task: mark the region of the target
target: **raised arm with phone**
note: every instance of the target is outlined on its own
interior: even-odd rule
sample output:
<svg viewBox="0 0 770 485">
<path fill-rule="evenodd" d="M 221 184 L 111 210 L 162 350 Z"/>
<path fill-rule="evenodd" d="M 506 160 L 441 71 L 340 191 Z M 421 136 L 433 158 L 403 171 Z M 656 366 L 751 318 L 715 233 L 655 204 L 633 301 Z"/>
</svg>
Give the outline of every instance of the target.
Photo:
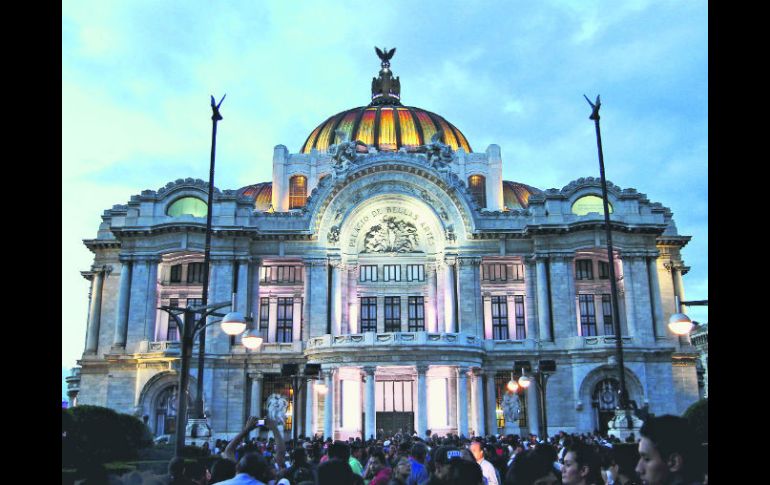
<svg viewBox="0 0 770 485">
<path fill-rule="evenodd" d="M 237 462 L 235 452 L 236 448 L 251 431 L 263 425 L 272 432 L 276 442 L 275 455 L 275 462 L 283 469 L 285 458 L 285 442 L 283 437 L 283 433 L 279 431 L 277 422 L 268 418 L 259 418 L 251 415 L 247 420 L 245 425 L 242 431 L 232 439 L 225 449 L 220 455 L 223 457 Z"/>
</svg>

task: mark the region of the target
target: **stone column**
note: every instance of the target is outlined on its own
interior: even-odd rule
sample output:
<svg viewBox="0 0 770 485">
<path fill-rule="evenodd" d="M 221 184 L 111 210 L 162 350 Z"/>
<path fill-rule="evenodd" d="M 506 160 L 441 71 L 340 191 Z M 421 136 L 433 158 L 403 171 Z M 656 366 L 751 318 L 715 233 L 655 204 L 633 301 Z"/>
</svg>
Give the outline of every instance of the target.
<svg viewBox="0 0 770 485">
<path fill-rule="evenodd" d="M 277 296 L 269 296 L 269 304 L 268 327 L 268 331 L 267 342 L 277 342 Z"/>
<path fill-rule="evenodd" d="M 237 261 L 237 286 L 236 291 L 237 295 L 236 302 L 236 307 L 237 311 L 241 312 L 244 316 L 248 316 L 247 308 L 248 304 L 248 289 L 249 283 L 248 274 L 249 268 L 248 259 L 244 258 L 239 258 Z"/>
<path fill-rule="evenodd" d="M 127 336 L 129 304 L 132 262 L 130 258 L 126 257 L 121 259 L 122 266 L 120 276 L 120 281 L 118 307 L 116 314 L 115 333 L 113 341 L 113 349 L 120 350 L 125 349 Z"/>
<path fill-rule="evenodd" d="M 457 370 L 457 413 L 458 435 L 469 437 L 468 420 L 467 380 L 467 375 L 468 369 L 463 367 L 458 367 Z"/>
<path fill-rule="evenodd" d="M 657 256 L 652 256 L 647 258 L 647 272 L 650 283 L 650 287 L 652 306 L 654 337 L 662 337 L 666 335 L 664 318 L 660 287 L 657 266 Z"/>
<path fill-rule="evenodd" d="M 365 422 L 364 439 L 368 439 L 372 435 L 376 437 L 376 427 L 375 384 L 375 366 L 365 366 L 363 369 L 365 376 L 365 394 L 364 398 L 365 414 Z"/>
<path fill-rule="evenodd" d="M 274 147 L 273 164 L 272 205 L 275 211 L 280 212 L 286 212 L 289 206 L 288 202 L 288 180 L 286 172 L 286 167 L 288 156 L 288 151 L 286 147 L 282 145 L 278 145 Z"/>
<path fill-rule="evenodd" d="M 553 306 L 554 338 L 560 338 L 571 337 L 577 335 L 577 323 L 576 306 L 575 285 L 573 271 L 573 257 L 562 254 L 551 257 L 551 291 Z"/>
<path fill-rule="evenodd" d="M 540 416 L 541 410 L 538 401 L 538 386 L 536 379 L 532 379 L 524 397 L 526 399 L 527 409 L 527 422 L 530 432 L 539 435 L 540 421 Z"/>
<path fill-rule="evenodd" d="M 485 293 L 482 297 L 484 304 L 484 338 L 488 340 L 492 340 L 493 333 L 492 332 L 492 297 L 489 293 Z"/>
<path fill-rule="evenodd" d="M 310 311 L 311 299 L 311 293 L 312 291 L 310 283 L 310 278 L 312 266 L 308 260 L 303 260 L 303 301 L 302 309 L 303 315 L 301 333 L 301 339 L 307 341 L 309 338 Z"/>
<path fill-rule="evenodd" d="M 484 436 L 486 428 L 484 400 L 483 377 L 482 369 L 475 369 L 473 373 L 474 389 L 474 395 L 476 419 L 475 427 L 477 435 Z"/>
<path fill-rule="evenodd" d="M 622 260 L 623 276 L 623 295 L 625 303 L 626 335 L 633 336 L 637 336 L 637 330 L 635 310 L 636 311 L 634 284 L 635 275 L 633 265 L 633 258 L 630 256 L 623 256 Z M 599 300 L 599 304 L 597 309 L 601 309 L 601 300 Z M 623 329 L 621 327 L 621 334 Z"/>
<path fill-rule="evenodd" d="M 306 261 L 310 272 L 309 283 L 308 288 L 309 296 L 305 295 L 309 301 L 307 319 L 309 331 L 307 337 L 314 337 L 323 335 L 327 333 L 327 305 L 329 304 L 327 295 L 328 285 L 328 265 L 326 259 L 314 259 Z"/>
<path fill-rule="evenodd" d="M 428 369 L 428 365 L 420 365 L 419 363 L 416 367 L 417 371 L 417 425 L 416 430 L 419 437 L 424 438 L 426 434 L 428 421 L 427 416 L 428 403 L 427 402 L 428 398 L 427 387 L 426 373 Z"/>
<path fill-rule="evenodd" d="M 292 341 L 297 342 L 301 341 L 301 334 L 302 312 L 302 301 L 298 294 L 293 299 L 293 311 L 292 334 Z"/>
<path fill-rule="evenodd" d="M 349 272 L 346 264 L 340 264 L 339 271 L 339 281 L 338 285 L 339 289 L 339 310 L 338 308 L 340 334 L 351 334 L 348 315 L 348 307 L 349 297 L 348 293 L 349 289 Z"/>
<path fill-rule="evenodd" d="M 145 312 L 144 316 L 145 324 L 145 340 L 152 340 L 155 336 L 155 327 L 157 312 L 157 306 L 158 265 L 161 260 L 157 257 L 152 257 L 147 260 L 148 271 L 147 290 L 147 299 L 145 303 Z"/>
<path fill-rule="evenodd" d="M 327 388 L 324 410 L 324 439 L 331 437 L 333 438 L 333 420 L 335 396 L 334 387 L 335 389 L 334 380 L 334 369 L 330 369 L 326 371 L 325 377 L 325 381 Z"/>
<path fill-rule="evenodd" d="M 341 261 L 332 259 L 330 263 L 332 275 L 331 280 L 331 294 L 330 298 L 331 312 L 331 319 L 332 335 L 340 335 L 341 329 L 341 301 L 342 297 L 341 292 L 341 283 L 340 279 L 341 265 Z"/>
<path fill-rule="evenodd" d="M 249 277 L 250 283 L 248 293 L 248 298 L 247 307 L 248 315 L 251 315 L 254 320 L 254 328 L 258 328 L 259 322 L 259 314 L 258 310 L 259 306 L 260 290 L 260 259 L 256 257 L 252 257 L 250 261 L 250 272 Z"/>
<path fill-rule="evenodd" d="M 250 415 L 255 416 L 262 417 L 262 398 L 263 376 L 262 372 L 254 372 L 249 374 L 252 382 L 250 401 Z"/>
<path fill-rule="evenodd" d="M 689 269 L 680 262 L 672 264 L 671 270 L 673 278 L 675 295 L 679 298 L 679 306 L 673 311 L 686 314 L 687 310 L 686 306 L 681 304 L 685 299 L 682 277 Z M 687 345 L 690 341 L 689 335 L 681 335 L 676 337 L 680 345 Z"/>
<path fill-rule="evenodd" d="M 548 259 L 544 257 L 537 257 L 536 261 L 537 281 L 537 310 L 538 316 L 539 338 L 542 341 L 553 341 L 553 336 L 550 330 L 550 323 L 551 319 L 549 299 L 549 291 L 546 265 L 549 264 Z"/>
<path fill-rule="evenodd" d="M 539 320 L 539 313 L 537 309 L 537 289 L 535 284 L 536 278 L 536 265 L 532 260 L 526 264 L 525 275 L 525 285 L 526 289 L 525 302 L 525 311 L 526 339 L 540 339 L 538 330 Z"/>
<path fill-rule="evenodd" d="M 99 268 L 92 268 L 93 275 L 92 284 L 92 294 L 87 332 L 85 354 L 96 354 L 98 346 L 98 339 L 99 335 L 101 311 L 103 284 L 107 266 L 103 266 Z"/>
<path fill-rule="evenodd" d="M 444 308 L 445 322 L 445 332 L 450 333 L 456 332 L 457 327 L 455 317 L 456 285 L 454 273 L 456 265 L 456 257 L 447 257 L 446 260 L 445 272 L 444 297 L 445 304 Z"/>
<path fill-rule="evenodd" d="M 436 269 L 434 264 L 428 263 L 426 266 L 426 277 L 428 285 L 428 296 L 425 310 L 426 326 L 427 331 L 434 333 L 438 331 L 437 310 L 437 305 L 436 298 L 437 292 Z"/>
<path fill-rule="evenodd" d="M 437 260 L 435 264 L 436 270 L 436 332 L 442 333 L 446 331 L 445 300 L 446 288 L 445 290 L 446 282 L 446 265 L 441 261 Z"/>
<path fill-rule="evenodd" d="M 460 331 L 481 338 L 483 335 L 483 311 L 481 299 L 481 292 L 479 266 L 481 262 L 481 257 L 458 257 L 459 273 L 459 288 L 458 293 L 463 296 L 463 302 L 459 309 L 459 325 Z"/>
<path fill-rule="evenodd" d="M 360 333 L 360 326 L 358 320 L 359 312 L 358 308 L 356 275 L 357 267 L 358 266 L 350 264 L 345 266 L 347 267 L 346 276 L 348 284 L 346 296 L 347 300 L 346 306 L 348 327 L 350 333 Z"/>
<path fill-rule="evenodd" d="M 496 371 L 491 369 L 486 369 L 484 373 L 484 378 L 486 386 L 486 413 L 487 435 L 493 435 L 498 433 L 496 412 L 497 404 L 497 396 L 495 378 Z"/>
<path fill-rule="evenodd" d="M 509 339 L 514 340 L 516 339 L 516 326 L 515 309 L 514 294 L 507 294 L 506 297 L 507 312 L 508 318 L 508 323 Z M 529 337 L 529 334 L 526 336 Z"/>
<path fill-rule="evenodd" d="M 233 287 L 233 272 L 235 268 L 231 257 L 219 257 L 216 259 L 212 259 L 210 273 L 209 284 L 208 303 L 214 303 L 232 300 L 232 294 L 235 290 Z M 207 354 L 226 354 L 230 352 L 230 337 L 222 331 L 221 326 L 217 324 L 212 324 L 206 328 L 206 332 L 205 349 Z M 206 323 L 210 323 L 219 318 L 217 317 L 209 316 Z M 230 311 L 225 307 L 224 312 Z"/>
<path fill-rule="evenodd" d="M 306 395 L 305 418 L 305 435 L 309 437 L 314 437 L 316 427 L 314 421 L 315 399 L 315 379 L 308 379 L 306 385 Z"/>
</svg>

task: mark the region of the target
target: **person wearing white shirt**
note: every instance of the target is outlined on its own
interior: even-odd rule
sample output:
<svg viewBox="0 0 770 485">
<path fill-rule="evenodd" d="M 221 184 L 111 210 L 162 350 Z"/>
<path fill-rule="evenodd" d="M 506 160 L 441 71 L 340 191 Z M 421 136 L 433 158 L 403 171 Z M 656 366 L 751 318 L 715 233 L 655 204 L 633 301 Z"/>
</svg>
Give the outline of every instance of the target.
<svg viewBox="0 0 770 485">
<path fill-rule="evenodd" d="M 499 482 L 496 470 L 492 464 L 484 458 L 483 445 L 479 442 L 475 441 L 470 444 L 470 451 L 474 458 L 481 468 L 485 483 L 488 485 L 499 485 Z"/>
</svg>

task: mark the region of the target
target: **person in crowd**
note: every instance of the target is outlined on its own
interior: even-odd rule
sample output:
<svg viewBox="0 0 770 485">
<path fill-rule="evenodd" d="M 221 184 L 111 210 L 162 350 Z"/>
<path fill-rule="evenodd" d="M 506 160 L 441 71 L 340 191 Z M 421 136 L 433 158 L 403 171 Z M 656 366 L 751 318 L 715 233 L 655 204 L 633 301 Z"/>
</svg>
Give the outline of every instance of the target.
<svg viewBox="0 0 770 485">
<path fill-rule="evenodd" d="M 599 456 L 590 446 L 580 442 L 577 442 L 570 446 L 565 453 L 561 470 L 562 474 L 562 483 L 565 485 L 601 485 L 604 483 L 601 477 L 601 464 Z"/>
<path fill-rule="evenodd" d="M 207 485 L 210 483 L 211 475 L 209 471 L 205 465 L 198 461 L 193 461 L 185 463 L 183 475 L 190 485 L 194 484 L 197 485 Z"/>
<path fill-rule="evenodd" d="M 393 465 L 393 472 L 391 482 L 395 480 L 403 485 L 417 485 L 412 478 L 412 462 L 409 458 L 401 456 L 396 459 L 396 461 Z"/>
<path fill-rule="evenodd" d="M 331 457 L 318 467 L 318 476 L 317 485 L 354 485 L 354 473 L 347 462 L 335 457 Z"/>
<path fill-rule="evenodd" d="M 409 458 L 410 466 L 410 476 L 408 482 L 409 485 L 421 485 L 428 481 L 429 477 L 425 464 L 427 453 L 427 446 L 421 442 L 417 442 L 412 445 Z"/>
<path fill-rule="evenodd" d="M 426 485 L 447 485 L 449 472 L 449 461 L 453 458 L 461 458 L 462 454 L 458 448 L 443 445 L 437 447 L 433 450 L 431 462 L 433 470 L 432 470 Z"/>
<path fill-rule="evenodd" d="M 236 473 L 236 463 L 228 459 L 220 458 L 212 465 L 211 472 L 211 478 L 209 482 L 211 484 L 219 483 L 234 477 Z"/>
<path fill-rule="evenodd" d="M 386 465 L 386 457 L 382 450 L 375 448 L 371 453 L 364 472 L 364 477 L 365 481 L 368 480 L 368 485 L 386 485 L 392 474 L 392 469 Z"/>
<path fill-rule="evenodd" d="M 255 452 L 248 452 L 238 462 L 236 466 L 236 475 L 231 479 L 219 482 L 222 485 L 265 485 L 273 478 L 274 473 L 265 457 Z"/>
<path fill-rule="evenodd" d="M 671 415 L 664 415 L 657 417 L 652 417 L 645 422 L 640 429 L 641 438 L 638 444 L 639 460 L 635 470 L 645 485 L 702 484 L 704 477 L 704 465 L 698 462 L 700 445 L 695 433 L 685 418 Z"/>
<path fill-rule="evenodd" d="M 307 453 L 304 447 L 299 447 L 291 451 L 291 466 L 283 473 L 283 477 L 287 478 L 292 485 L 303 481 L 315 481 L 315 471 L 312 465 L 308 461 Z"/>
<path fill-rule="evenodd" d="M 361 460 L 364 452 L 362 443 L 356 441 L 351 445 L 350 450 L 350 457 L 348 461 L 349 464 L 354 473 L 360 476 L 363 476 L 363 466 Z"/>
<path fill-rule="evenodd" d="M 504 481 L 505 485 L 553 485 L 561 483 L 561 475 L 554 469 L 551 452 L 541 447 L 539 447 L 519 453 L 508 470 Z"/>
<path fill-rule="evenodd" d="M 449 470 L 447 482 L 448 485 L 484 485 L 484 478 L 481 467 L 477 463 L 460 458 L 452 458 L 449 463 Z"/>
<path fill-rule="evenodd" d="M 475 461 L 481 468 L 483 476 L 487 485 L 500 485 L 500 480 L 497 471 L 493 465 L 485 457 L 483 443 L 476 440 L 470 444 L 470 451 Z"/>
<path fill-rule="evenodd" d="M 187 482 L 183 475 L 185 463 L 183 457 L 176 456 L 169 461 L 168 469 L 169 485 L 181 485 Z"/>
<path fill-rule="evenodd" d="M 606 480 L 607 485 L 630 485 L 641 482 L 634 469 L 639 459 L 639 455 L 635 444 L 616 444 L 609 448 L 607 453 L 608 459 L 608 466 L 606 472 L 607 479 Z"/>
</svg>

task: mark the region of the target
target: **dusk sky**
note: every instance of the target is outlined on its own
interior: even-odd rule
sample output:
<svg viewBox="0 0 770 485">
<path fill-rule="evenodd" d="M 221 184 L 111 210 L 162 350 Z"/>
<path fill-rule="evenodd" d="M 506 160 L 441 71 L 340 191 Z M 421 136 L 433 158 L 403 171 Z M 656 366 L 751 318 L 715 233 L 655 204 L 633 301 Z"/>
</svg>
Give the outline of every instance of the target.
<svg viewBox="0 0 770 485">
<path fill-rule="evenodd" d="M 482 152 L 492 143 L 502 147 L 503 177 L 542 189 L 562 188 L 579 177 L 599 177 L 595 131 L 586 99 L 602 95 L 601 128 L 607 179 L 622 188 L 633 188 L 672 210 L 679 233 L 693 237 L 681 254 L 691 269 L 684 279 L 687 300 L 708 299 L 708 3 L 703 1 L 399 1 L 377 2 L 349 1 L 146 1 L 114 2 L 65 0 L 62 4 L 62 367 L 72 367 L 84 351 L 89 283 L 80 274 L 94 259 L 81 240 L 95 238 L 103 211 L 147 189 L 156 190 L 181 177 L 208 179 L 211 124 L 210 95 L 226 95 L 218 128 L 216 187 L 227 190 L 271 180 L 273 147 L 281 143 L 296 153 L 316 126 L 335 113 L 369 103 L 371 80 L 380 68 L 373 46 L 397 48 L 390 67 L 401 82 L 402 103 L 441 114 L 464 133 L 474 151 Z M 693 320 L 708 322 L 708 307 L 690 307 Z"/>
</svg>

